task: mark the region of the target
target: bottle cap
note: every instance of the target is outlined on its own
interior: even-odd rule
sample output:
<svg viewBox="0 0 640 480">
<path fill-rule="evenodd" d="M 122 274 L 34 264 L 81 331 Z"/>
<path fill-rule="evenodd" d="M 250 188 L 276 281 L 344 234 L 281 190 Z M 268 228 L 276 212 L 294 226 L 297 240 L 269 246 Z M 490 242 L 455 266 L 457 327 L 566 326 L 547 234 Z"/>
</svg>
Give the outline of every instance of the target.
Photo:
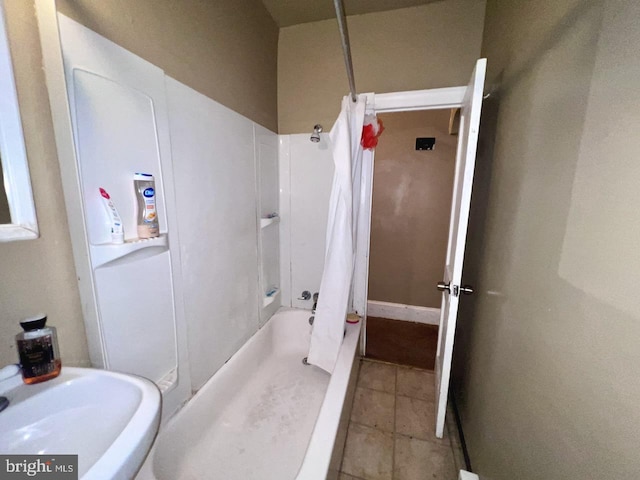
<svg viewBox="0 0 640 480">
<path fill-rule="evenodd" d="M 44 328 L 47 320 L 46 314 L 40 314 L 33 316 L 26 319 L 20 323 L 21 327 L 26 331 L 36 330 Z"/>
<path fill-rule="evenodd" d="M 142 173 L 140 173 L 136 172 L 134 175 L 134 180 L 151 181 L 155 180 L 152 174 Z"/>
<path fill-rule="evenodd" d="M 125 243 L 124 232 L 119 232 L 117 233 L 112 233 L 112 243 L 117 244 L 123 244 Z"/>
</svg>

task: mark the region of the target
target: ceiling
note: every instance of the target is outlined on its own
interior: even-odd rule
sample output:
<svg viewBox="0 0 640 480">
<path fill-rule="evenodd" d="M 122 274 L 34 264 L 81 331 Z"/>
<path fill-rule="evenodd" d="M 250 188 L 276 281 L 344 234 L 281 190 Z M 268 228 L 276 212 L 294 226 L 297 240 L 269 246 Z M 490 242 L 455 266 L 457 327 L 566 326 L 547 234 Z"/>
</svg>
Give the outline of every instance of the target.
<svg viewBox="0 0 640 480">
<path fill-rule="evenodd" d="M 333 0 L 261 0 L 279 27 L 284 27 L 304 23 L 336 18 Z M 354 15 L 398 9 L 432 3 L 440 0 L 343 0 L 346 15 Z"/>
</svg>

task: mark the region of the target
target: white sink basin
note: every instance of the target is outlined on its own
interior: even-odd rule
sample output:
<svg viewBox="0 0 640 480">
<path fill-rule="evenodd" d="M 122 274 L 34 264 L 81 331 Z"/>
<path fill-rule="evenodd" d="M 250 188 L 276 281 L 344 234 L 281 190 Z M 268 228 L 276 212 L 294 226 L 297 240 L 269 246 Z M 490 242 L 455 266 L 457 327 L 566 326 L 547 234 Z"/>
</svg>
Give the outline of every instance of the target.
<svg viewBox="0 0 640 480">
<path fill-rule="evenodd" d="M 0 412 L 0 451 L 4 454 L 78 454 L 79 477 L 85 480 L 129 479 L 133 477 L 143 462 L 151 447 L 159 427 L 161 399 L 160 393 L 153 383 L 143 378 L 94 369 L 63 367 L 61 373 L 57 378 L 35 385 L 23 385 L 20 373 L 0 382 L 0 395 L 8 398 L 10 402 L 7 408 Z"/>
</svg>

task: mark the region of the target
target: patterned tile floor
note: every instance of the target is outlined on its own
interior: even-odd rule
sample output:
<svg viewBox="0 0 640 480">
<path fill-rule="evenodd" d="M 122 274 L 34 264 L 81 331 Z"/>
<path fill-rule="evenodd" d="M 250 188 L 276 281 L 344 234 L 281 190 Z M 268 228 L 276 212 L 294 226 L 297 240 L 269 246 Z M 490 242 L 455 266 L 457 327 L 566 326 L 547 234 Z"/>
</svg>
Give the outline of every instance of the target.
<svg viewBox="0 0 640 480">
<path fill-rule="evenodd" d="M 340 480 L 456 480 L 459 469 L 464 468 L 464 459 L 452 411 L 448 411 L 444 439 L 439 439 L 434 435 L 435 400 L 434 372 L 364 359 L 361 366 L 341 469 Z"/>
</svg>

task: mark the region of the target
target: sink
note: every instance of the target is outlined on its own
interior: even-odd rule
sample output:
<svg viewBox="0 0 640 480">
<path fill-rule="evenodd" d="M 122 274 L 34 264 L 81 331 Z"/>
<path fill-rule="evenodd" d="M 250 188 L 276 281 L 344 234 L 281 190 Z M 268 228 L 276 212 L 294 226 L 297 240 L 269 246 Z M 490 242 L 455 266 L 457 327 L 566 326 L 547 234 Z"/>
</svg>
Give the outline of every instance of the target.
<svg viewBox="0 0 640 480">
<path fill-rule="evenodd" d="M 152 382 L 143 378 L 102 370 L 81 368 L 63 367 L 60 375 L 54 379 L 35 385 L 24 385 L 17 367 L 5 367 L 0 378 L 9 376 L 0 381 L 0 394 L 9 400 L 9 406 L 0 413 L 0 451 L 4 454 L 77 454 L 79 478 L 86 480 L 128 479 L 133 477 L 142 464 L 151 447 L 159 427 L 161 400 L 160 392 Z"/>
</svg>

